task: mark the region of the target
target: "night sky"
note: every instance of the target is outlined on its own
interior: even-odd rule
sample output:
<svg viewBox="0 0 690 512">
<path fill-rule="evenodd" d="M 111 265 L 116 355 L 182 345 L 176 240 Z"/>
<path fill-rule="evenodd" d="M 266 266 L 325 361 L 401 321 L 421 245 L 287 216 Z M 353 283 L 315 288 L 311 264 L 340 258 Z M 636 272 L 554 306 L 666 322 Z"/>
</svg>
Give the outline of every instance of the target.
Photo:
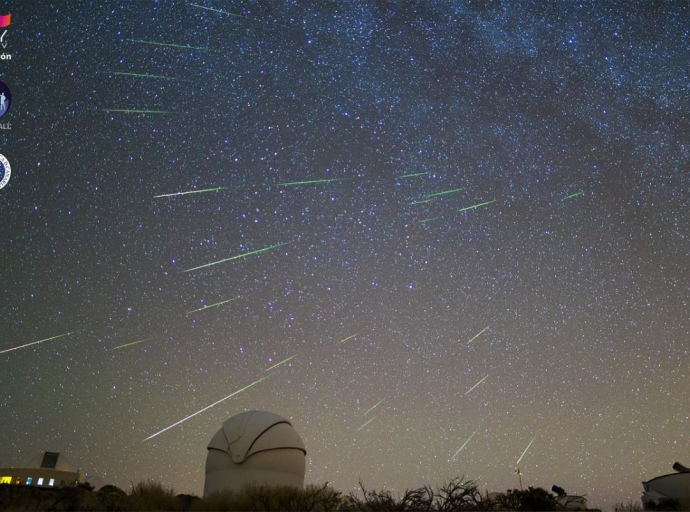
<svg viewBox="0 0 690 512">
<path fill-rule="evenodd" d="M 690 6 L 685 2 L 232 1 L 5 1 L 0 14 L 12 13 L 0 78 L 12 90 L 11 130 L 0 130 L 0 151 L 12 164 L 12 178 L 0 192 L 0 466 L 21 466 L 38 451 L 61 451 L 86 474 L 129 490 L 132 482 L 153 479 L 180 492 L 202 493 L 207 443 L 228 417 L 249 409 L 269 410 L 289 418 L 307 446 L 307 483 L 329 482 L 344 493 L 364 485 L 399 491 L 464 475 L 491 492 L 520 487 L 515 471 L 519 457 L 524 484 L 588 495 L 590 507 L 640 499 L 641 481 L 669 472 L 674 461 L 690 463 L 690 89 Z M 162 430 L 254 382 L 253 386 L 160 434 Z"/>
</svg>

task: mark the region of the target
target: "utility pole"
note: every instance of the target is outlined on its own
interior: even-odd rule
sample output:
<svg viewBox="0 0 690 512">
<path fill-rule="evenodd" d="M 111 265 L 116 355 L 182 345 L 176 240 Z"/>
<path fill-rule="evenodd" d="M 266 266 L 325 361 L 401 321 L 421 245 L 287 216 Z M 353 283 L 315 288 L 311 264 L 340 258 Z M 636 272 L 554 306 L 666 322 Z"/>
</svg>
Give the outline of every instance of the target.
<svg viewBox="0 0 690 512">
<path fill-rule="evenodd" d="M 523 491 L 522 478 L 522 473 L 519 467 L 515 471 L 519 478 L 520 488 L 521 491 Z"/>
</svg>

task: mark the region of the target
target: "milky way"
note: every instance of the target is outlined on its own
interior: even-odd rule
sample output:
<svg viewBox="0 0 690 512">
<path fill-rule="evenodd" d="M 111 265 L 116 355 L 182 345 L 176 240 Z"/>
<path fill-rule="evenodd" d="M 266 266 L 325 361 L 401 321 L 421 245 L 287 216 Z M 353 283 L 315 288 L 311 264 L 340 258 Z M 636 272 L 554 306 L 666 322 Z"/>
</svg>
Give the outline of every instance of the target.
<svg viewBox="0 0 690 512">
<path fill-rule="evenodd" d="M 395 491 L 464 475 L 491 492 L 518 487 L 517 459 L 524 484 L 587 494 L 591 507 L 639 499 L 642 481 L 670 471 L 673 461 L 690 462 L 690 225 L 690 72 L 690 9 L 685 2 L 309 2 L 247 1 L 17 2 L 4 3 L 12 18 L 0 78 L 12 90 L 11 130 L 0 131 L 0 151 L 12 164 L 12 178 L 0 192 L 0 371 L 2 423 L 0 466 L 20 466 L 40 450 L 61 451 L 87 474 L 129 490 L 130 483 L 152 478 L 180 492 L 202 493 L 207 443 L 226 418 L 248 409 L 270 410 L 289 418 L 307 446 L 307 480 L 350 492 L 358 483 Z"/>
</svg>

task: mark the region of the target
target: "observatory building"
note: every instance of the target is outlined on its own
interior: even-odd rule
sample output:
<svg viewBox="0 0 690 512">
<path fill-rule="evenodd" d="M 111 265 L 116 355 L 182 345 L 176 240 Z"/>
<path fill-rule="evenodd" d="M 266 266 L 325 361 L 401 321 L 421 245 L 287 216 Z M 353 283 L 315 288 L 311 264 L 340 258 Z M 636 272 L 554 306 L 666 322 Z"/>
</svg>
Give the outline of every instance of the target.
<svg viewBox="0 0 690 512">
<path fill-rule="evenodd" d="M 690 468 L 689 468 L 677 462 L 672 467 L 676 472 L 657 477 L 643 483 L 644 492 L 641 498 L 642 504 L 646 510 L 652 510 L 673 504 L 677 507 L 676 510 L 690 510 Z M 666 510 L 674 510 L 671 508 L 666 508 Z"/>
<path fill-rule="evenodd" d="M 28 461 L 25 467 L 21 468 L 0 468 L 0 483 L 44 487 L 58 487 L 74 485 L 82 482 L 82 474 L 61 453 L 55 452 L 44 452 L 38 454 Z"/>
<path fill-rule="evenodd" d="M 247 411 L 232 417 L 223 423 L 222 427 L 209 442 L 205 473 L 204 498 L 215 492 L 226 490 L 238 491 L 248 484 L 272 486 L 284 486 L 303 487 L 306 469 L 306 450 L 303 442 L 288 420 L 274 413 L 263 411 Z"/>
</svg>

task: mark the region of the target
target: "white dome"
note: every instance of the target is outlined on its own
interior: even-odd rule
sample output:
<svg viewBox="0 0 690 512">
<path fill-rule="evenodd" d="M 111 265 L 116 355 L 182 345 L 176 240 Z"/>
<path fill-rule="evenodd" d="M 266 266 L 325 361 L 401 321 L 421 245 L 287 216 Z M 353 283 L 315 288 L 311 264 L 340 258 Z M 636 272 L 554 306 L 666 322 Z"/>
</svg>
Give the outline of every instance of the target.
<svg viewBox="0 0 690 512">
<path fill-rule="evenodd" d="M 206 477 L 203 496 L 222 490 L 239 490 L 249 483 L 260 485 L 285 485 L 303 488 L 306 469 L 305 457 L 306 451 L 304 444 L 288 420 L 274 413 L 263 411 L 248 411 L 237 415 L 224 422 L 222 428 L 214 435 L 209 444 L 206 465 Z"/>
</svg>

